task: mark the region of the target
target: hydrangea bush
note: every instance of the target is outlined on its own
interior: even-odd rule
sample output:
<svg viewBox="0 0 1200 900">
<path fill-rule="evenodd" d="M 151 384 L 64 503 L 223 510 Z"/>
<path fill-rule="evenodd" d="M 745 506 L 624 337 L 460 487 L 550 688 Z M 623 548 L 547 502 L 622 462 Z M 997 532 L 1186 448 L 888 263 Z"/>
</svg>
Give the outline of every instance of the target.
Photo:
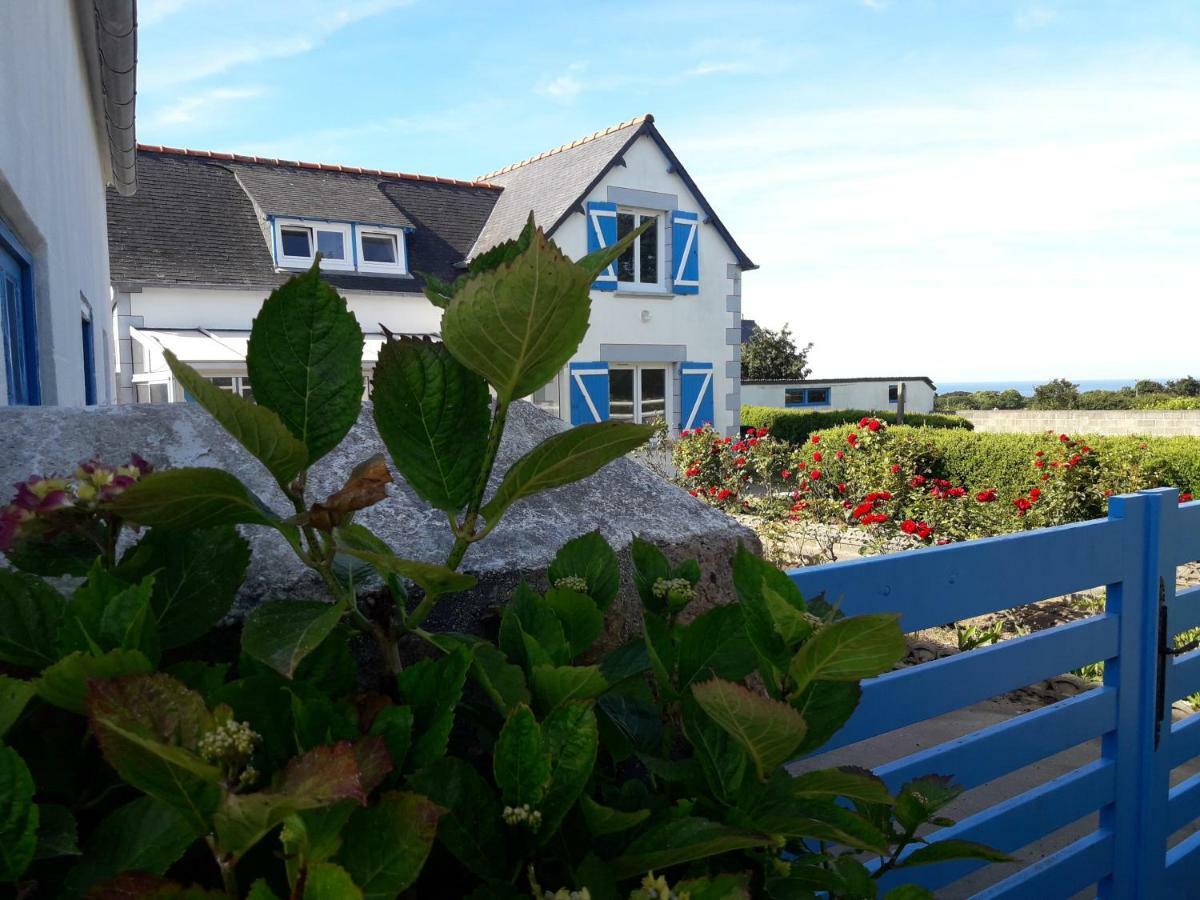
<svg viewBox="0 0 1200 900">
<path fill-rule="evenodd" d="M 489 634 L 433 633 L 424 627 L 430 610 L 475 584 L 459 567 L 468 546 L 487 537 L 510 506 L 534 494 L 587 476 L 649 438 L 651 428 L 607 421 L 556 434 L 516 461 L 491 492 L 487 489 L 509 406 L 562 369 L 588 328 L 590 282 L 624 245 L 572 264 L 531 222 L 519 238 L 482 257 L 452 286 L 428 279 L 429 298 L 443 309 L 443 344 L 404 339 L 385 344 L 374 374 L 374 417 L 391 459 L 366 458 L 328 498 L 309 497 L 308 468 L 342 441 L 360 413 L 362 336 L 354 317 L 314 267 L 270 295 L 254 322 L 247 356 L 255 400 L 221 392 L 168 353 L 174 377 L 274 476 L 292 508 L 275 510 L 227 471 L 199 468 L 156 471 L 138 457 L 120 468 L 87 462 L 69 478 L 31 478 L 3 514 L 6 567 L 0 577 L 0 878 L 20 896 L 127 898 L 394 898 L 399 896 L 581 898 L 875 897 L 876 878 L 892 869 L 957 858 L 1004 859 L 989 847 L 949 840 L 925 846 L 924 830 L 959 790 L 939 775 L 916 780 L 894 793 L 869 771 L 847 768 L 787 775 L 782 764 L 827 742 L 858 706 L 860 680 L 889 670 L 906 652 L 895 615 L 845 617 L 816 598 L 803 598 L 785 575 L 743 549 L 731 563 L 738 601 L 704 611 L 693 606 L 701 570 L 693 560 L 673 566 L 659 550 L 634 538 L 631 550 L 643 632 L 608 652 L 596 646 L 621 583 L 616 554 L 597 532 L 567 542 L 547 570 L 548 591 L 520 585 Z M 240 625 L 240 654 L 222 656 L 213 631 L 229 611 L 250 559 L 242 528 L 270 529 L 319 575 L 327 596 L 261 604 Z M 400 558 L 354 517 L 386 496 L 394 468 L 429 505 L 443 511 L 455 542 L 443 564 Z M 64 595 L 48 576 L 75 575 Z M 905 887 L 889 897 L 932 896 Z"/>
</svg>

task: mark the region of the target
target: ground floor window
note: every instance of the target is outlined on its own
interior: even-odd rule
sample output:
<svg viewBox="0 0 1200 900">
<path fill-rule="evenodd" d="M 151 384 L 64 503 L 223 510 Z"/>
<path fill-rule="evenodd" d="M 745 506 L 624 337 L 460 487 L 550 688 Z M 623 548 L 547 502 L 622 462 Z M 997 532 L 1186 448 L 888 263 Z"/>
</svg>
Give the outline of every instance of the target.
<svg viewBox="0 0 1200 900">
<path fill-rule="evenodd" d="M 8 404 L 34 405 L 40 403 L 40 391 L 37 356 L 37 324 L 32 292 L 29 261 L 15 244 L 8 242 L 5 229 L 0 224 L 0 364 L 4 365 Z"/>
<path fill-rule="evenodd" d="M 789 407 L 812 406 L 830 406 L 830 391 L 828 387 L 810 387 L 806 388 L 785 388 L 785 406 Z"/>
<path fill-rule="evenodd" d="M 663 365 L 614 364 L 609 369 L 609 417 L 614 420 L 641 423 L 648 423 L 667 418 L 669 381 L 667 368 Z"/>
<path fill-rule="evenodd" d="M 213 385 L 225 391 L 239 395 L 249 400 L 253 400 L 253 392 L 249 378 L 245 376 L 214 376 L 207 378 Z"/>
</svg>

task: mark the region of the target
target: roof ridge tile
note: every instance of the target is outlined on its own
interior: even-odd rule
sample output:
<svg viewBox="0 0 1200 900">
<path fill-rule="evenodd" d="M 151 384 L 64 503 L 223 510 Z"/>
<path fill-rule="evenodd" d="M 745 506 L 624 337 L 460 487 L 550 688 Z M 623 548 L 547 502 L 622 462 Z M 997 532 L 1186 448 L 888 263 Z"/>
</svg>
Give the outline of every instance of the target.
<svg viewBox="0 0 1200 900">
<path fill-rule="evenodd" d="M 244 163 L 363 175 L 399 180 L 431 182 L 451 185 L 502 190 L 502 186 L 488 183 L 481 179 L 472 181 L 438 176 L 409 173 L 344 165 L 263 157 L 235 153 L 172 147 L 139 143 L 137 151 L 205 159 L 213 159 Z"/>
<path fill-rule="evenodd" d="M 492 171 L 480 176 L 479 181 L 485 182 L 489 179 L 499 176 L 554 155 L 567 151 L 618 131 L 637 125 L 655 122 L 652 114 L 647 113 L 597 131 L 589 135 L 574 140 L 537 154 L 520 161 Z"/>
</svg>

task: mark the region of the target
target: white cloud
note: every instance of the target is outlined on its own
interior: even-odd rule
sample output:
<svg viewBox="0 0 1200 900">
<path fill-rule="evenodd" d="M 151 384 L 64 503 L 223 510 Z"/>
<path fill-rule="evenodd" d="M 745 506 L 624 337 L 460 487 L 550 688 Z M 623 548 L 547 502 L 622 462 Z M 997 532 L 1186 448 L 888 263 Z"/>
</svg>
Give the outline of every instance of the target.
<svg viewBox="0 0 1200 900">
<path fill-rule="evenodd" d="M 230 104 L 261 97 L 268 93 L 266 88 L 259 86 L 217 88 L 180 98 L 171 105 L 151 112 L 148 116 L 148 124 L 159 127 L 183 125 L 194 125 L 203 120 L 213 119 L 218 114 L 225 112 Z"/>
<path fill-rule="evenodd" d="M 572 102 L 585 90 L 585 84 L 579 77 L 587 66 L 583 63 L 571 63 L 563 73 L 538 85 L 536 91 L 540 95 L 559 102 L 566 103 Z"/>
<path fill-rule="evenodd" d="M 192 0 L 141 0 L 137 8 L 137 19 L 139 29 L 153 26 L 181 11 L 189 4 Z"/>
<path fill-rule="evenodd" d="M 873 11 L 883 11 L 891 5 L 891 0 L 861 0 L 862 4 Z"/>
<path fill-rule="evenodd" d="M 1200 60 L 1165 60 L 1156 65 L 1142 58 L 1113 62 L 1110 71 L 1048 85 L 1017 83 L 962 90 L 945 102 L 773 112 L 750 109 L 698 126 L 694 137 L 667 135 L 717 210 L 760 269 L 744 280 L 744 314 L 773 327 L 790 320 L 800 340 L 815 340 L 814 365 L 827 376 L 893 375 L 901 369 L 944 379 L 1165 376 L 1182 374 L 1195 358 L 1184 341 L 1163 341 L 1160 323 L 1185 320 L 1200 293 L 1200 236 L 1193 213 L 1200 204 L 1200 121 L 1188 111 L 1200 108 Z"/>
<path fill-rule="evenodd" d="M 1014 19 L 1017 28 L 1024 31 L 1033 30 L 1047 26 L 1056 21 L 1059 17 L 1057 10 L 1044 6 L 1036 4 L 1019 8 Z"/>
</svg>

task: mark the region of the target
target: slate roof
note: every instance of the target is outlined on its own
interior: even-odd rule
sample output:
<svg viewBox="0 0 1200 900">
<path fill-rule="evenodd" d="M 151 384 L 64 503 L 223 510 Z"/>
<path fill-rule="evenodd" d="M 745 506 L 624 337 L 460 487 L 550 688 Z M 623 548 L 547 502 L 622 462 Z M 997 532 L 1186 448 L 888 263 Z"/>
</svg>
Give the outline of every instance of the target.
<svg viewBox="0 0 1200 900">
<path fill-rule="evenodd" d="M 265 215 L 296 216 L 412 228 L 407 244 L 410 271 L 452 280 L 496 201 L 500 190 L 484 184 L 387 172 L 180 150 L 142 147 L 138 153 L 138 193 L 127 198 L 108 192 L 110 266 L 114 284 L 273 287 L 289 276 L 275 271 Z M 421 291 L 421 278 L 326 271 L 322 277 L 338 288 L 394 292 Z"/>
<path fill-rule="evenodd" d="M 810 376 L 804 379 L 741 379 L 741 385 L 814 385 L 864 383 L 874 383 L 924 382 L 932 389 L 936 390 L 936 386 L 928 376 L 869 377 L 853 378 L 817 378 Z"/>
</svg>

